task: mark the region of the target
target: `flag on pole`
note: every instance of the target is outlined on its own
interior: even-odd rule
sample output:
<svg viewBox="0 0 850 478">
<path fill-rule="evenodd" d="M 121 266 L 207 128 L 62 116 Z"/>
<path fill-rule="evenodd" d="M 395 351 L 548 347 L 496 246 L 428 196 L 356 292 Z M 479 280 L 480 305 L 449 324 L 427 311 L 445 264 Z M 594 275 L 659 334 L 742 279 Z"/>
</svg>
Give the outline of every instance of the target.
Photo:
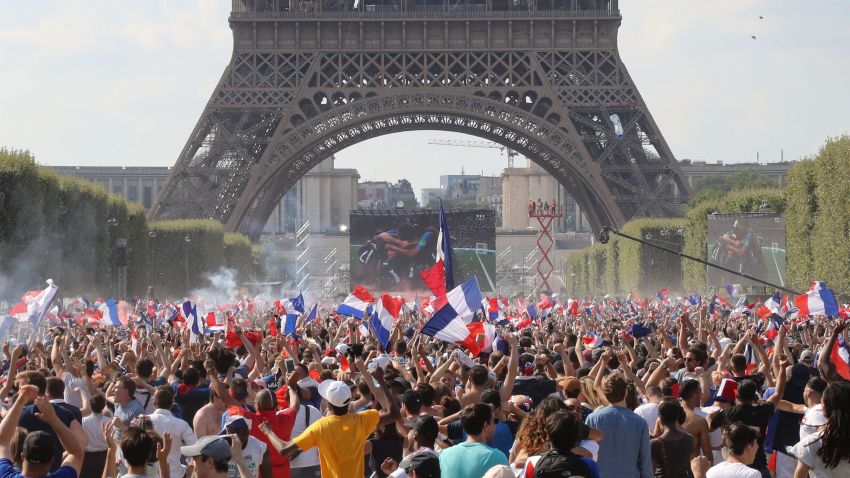
<svg viewBox="0 0 850 478">
<path fill-rule="evenodd" d="M 340 314 L 354 317 L 361 320 L 367 310 L 376 299 L 367 289 L 360 285 L 359 284 L 338 308 L 337 306 L 337 313 Z"/>
<path fill-rule="evenodd" d="M 440 200 L 439 221 L 439 227 L 437 255 L 438 263 L 441 259 L 444 265 L 445 283 L 445 290 L 455 289 L 453 273 L 453 265 L 451 241 L 449 230 L 442 203 Z"/>
<path fill-rule="evenodd" d="M 285 322 L 283 331 L 285 335 L 296 335 L 296 327 L 298 316 L 298 314 L 290 313 L 285 314 Z"/>
<path fill-rule="evenodd" d="M 765 320 L 773 314 L 781 314 L 781 294 L 777 292 L 764 302 L 761 307 L 757 310 L 757 314 L 763 319 Z"/>
<path fill-rule="evenodd" d="M 305 313 L 305 305 L 303 296 L 301 292 L 299 292 L 299 296 L 289 299 L 292 306 L 297 312 L 301 313 Z"/>
<path fill-rule="evenodd" d="M 730 298 L 735 298 L 738 294 L 741 288 L 741 284 L 726 284 L 725 288 Z"/>
<path fill-rule="evenodd" d="M 118 314 L 117 305 L 114 299 L 110 298 L 100 305 L 99 309 L 100 315 L 99 323 L 103 326 L 113 326 L 120 327 L 121 323 Z"/>
<path fill-rule="evenodd" d="M 469 323 L 473 321 L 476 312 L 481 306 L 482 298 L 480 288 L 475 275 L 462 284 L 449 292 L 445 296 L 434 299 L 431 303 L 432 307 L 438 312 L 447 307 L 452 310 L 448 314 L 453 314 L 460 318 L 464 323 Z"/>
<path fill-rule="evenodd" d="M 51 279 L 47 280 L 48 287 L 37 293 L 27 304 L 27 311 L 29 315 L 29 320 L 32 325 L 33 329 L 37 329 L 48 310 L 50 304 L 58 291 L 58 288 Z"/>
<path fill-rule="evenodd" d="M 405 302 L 401 299 L 392 297 L 385 293 L 383 293 L 380 301 L 377 302 L 375 310 L 370 319 L 370 323 L 372 330 L 385 352 L 388 350 L 390 336 L 394 323 L 398 318 L 402 307 Z"/>
<path fill-rule="evenodd" d="M 838 315 L 838 305 L 832 290 L 826 287 L 825 283 L 821 281 L 815 281 L 812 286 L 811 289 L 804 294 L 798 296 L 793 300 L 799 311 L 798 316 L 803 317 L 821 315 L 834 317 Z"/>
<path fill-rule="evenodd" d="M 430 289 L 435 296 L 440 296 L 445 295 L 447 290 L 446 285 L 446 278 L 444 262 L 441 257 L 434 265 L 419 272 L 419 275 L 424 284 Z"/>
<path fill-rule="evenodd" d="M 835 368 L 836 373 L 844 379 L 850 381 L 850 347 L 843 341 L 843 337 L 839 335 L 833 347 L 830 358 Z"/>
<path fill-rule="evenodd" d="M 200 336 L 203 332 L 203 327 L 198 316 L 197 305 L 188 300 L 182 304 L 183 313 L 190 331 L 190 338 Z"/>
<path fill-rule="evenodd" d="M 446 305 L 435 313 L 429 321 L 423 326 L 422 331 L 423 334 L 448 342 L 461 342 L 471 334 L 465 323 L 457 314 L 450 305 Z"/>
<path fill-rule="evenodd" d="M 307 317 L 305 321 L 305 325 L 312 322 L 316 320 L 317 316 L 318 301 L 311 310 Z"/>
</svg>

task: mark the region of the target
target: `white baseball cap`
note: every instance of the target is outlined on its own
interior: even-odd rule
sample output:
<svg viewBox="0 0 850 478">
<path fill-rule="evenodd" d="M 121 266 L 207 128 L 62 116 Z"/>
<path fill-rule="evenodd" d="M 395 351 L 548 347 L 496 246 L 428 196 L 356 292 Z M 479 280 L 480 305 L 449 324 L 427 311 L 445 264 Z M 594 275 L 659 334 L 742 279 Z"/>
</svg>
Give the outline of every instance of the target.
<svg viewBox="0 0 850 478">
<path fill-rule="evenodd" d="M 320 395 L 332 405 L 338 407 L 343 407 L 348 405 L 351 399 L 351 391 L 346 382 L 330 380 L 325 380 L 319 384 L 318 390 Z"/>
</svg>

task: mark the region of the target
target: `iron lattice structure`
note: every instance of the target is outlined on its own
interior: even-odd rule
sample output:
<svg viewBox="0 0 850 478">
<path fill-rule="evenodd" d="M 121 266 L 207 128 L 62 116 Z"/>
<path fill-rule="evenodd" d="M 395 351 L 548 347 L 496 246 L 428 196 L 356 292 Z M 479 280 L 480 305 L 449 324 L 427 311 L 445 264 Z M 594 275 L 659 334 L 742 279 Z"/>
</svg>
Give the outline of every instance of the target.
<svg viewBox="0 0 850 478">
<path fill-rule="evenodd" d="M 418 130 L 446 130 L 474 135 L 500 144 L 532 159 L 554 176 L 578 202 L 596 231 L 607 225 L 619 226 L 634 216 L 676 216 L 689 191 L 672 154 L 622 62 L 617 49 L 617 33 L 621 20 L 617 0 L 570 0 L 534 2 L 495 0 L 406 0 L 393 3 L 294 0 L 234 0 L 230 23 L 234 36 L 234 54 L 150 214 L 150 219 L 211 218 L 255 238 L 285 191 L 323 159 L 357 142 L 395 132 Z"/>
</svg>

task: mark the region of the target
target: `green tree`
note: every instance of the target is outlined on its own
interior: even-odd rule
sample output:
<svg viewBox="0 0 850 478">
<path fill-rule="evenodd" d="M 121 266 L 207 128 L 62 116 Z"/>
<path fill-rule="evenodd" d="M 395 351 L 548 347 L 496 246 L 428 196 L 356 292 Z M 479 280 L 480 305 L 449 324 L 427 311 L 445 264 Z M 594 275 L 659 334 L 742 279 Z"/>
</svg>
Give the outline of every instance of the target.
<svg viewBox="0 0 850 478">
<path fill-rule="evenodd" d="M 707 200 L 716 200 L 721 198 L 726 194 L 734 190 L 747 189 L 768 189 L 777 187 L 774 182 L 764 175 L 751 169 L 746 170 L 733 173 L 728 175 L 714 176 L 701 180 L 695 185 L 692 198 L 689 204 L 693 206 Z"/>
</svg>

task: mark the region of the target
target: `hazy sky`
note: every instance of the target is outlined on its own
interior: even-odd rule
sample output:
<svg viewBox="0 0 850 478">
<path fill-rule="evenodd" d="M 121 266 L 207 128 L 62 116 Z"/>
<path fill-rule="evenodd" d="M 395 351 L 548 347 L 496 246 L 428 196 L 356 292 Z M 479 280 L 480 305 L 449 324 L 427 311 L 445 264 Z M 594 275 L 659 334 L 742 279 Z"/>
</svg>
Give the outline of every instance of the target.
<svg viewBox="0 0 850 478">
<path fill-rule="evenodd" d="M 44 165 L 173 165 L 231 55 L 231 34 L 227 24 L 230 0 L 56 0 L 39 2 L 0 0 L 0 145 L 30 149 Z M 826 137 L 850 131 L 850 27 L 850 0 L 822 0 L 620 0 L 623 17 L 619 40 L 621 56 L 677 158 L 735 162 L 754 161 L 759 150 L 762 162 L 779 160 L 781 148 L 788 160 L 815 153 Z M 361 143 L 338 154 L 338 166 L 357 168 L 364 179 L 394 180 L 406 176 L 417 190 L 438 185 L 439 174 L 458 173 L 462 163 L 467 172 L 497 173 L 507 162 L 498 150 L 427 146 L 428 139 L 478 139 L 449 133 L 425 132 L 389 135 Z"/>
</svg>

